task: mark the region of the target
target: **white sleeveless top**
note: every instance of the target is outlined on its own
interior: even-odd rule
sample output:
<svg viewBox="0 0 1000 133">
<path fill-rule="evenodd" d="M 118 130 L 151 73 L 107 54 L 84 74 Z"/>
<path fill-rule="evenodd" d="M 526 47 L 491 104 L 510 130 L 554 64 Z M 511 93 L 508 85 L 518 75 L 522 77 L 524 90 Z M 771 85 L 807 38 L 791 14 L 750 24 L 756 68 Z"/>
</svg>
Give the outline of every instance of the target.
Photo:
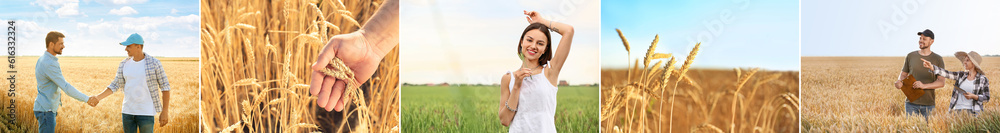
<svg viewBox="0 0 1000 133">
<path fill-rule="evenodd" d="M 517 111 L 509 126 L 509 132 L 514 133 L 526 132 L 529 133 L 552 133 L 557 132 L 554 123 L 554 116 L 556 108 L 556 96 L 558 89 L 557 87 L 552 85 L 545 75 L 544 68 L 541 73 L 529 76 L 524 78 L 521 85 L 520 94 L 518 101 Z M 508 86 L 511 92 L 514 87 L 514 81 L 517 79 L 512 79 Z"/>
</svg>

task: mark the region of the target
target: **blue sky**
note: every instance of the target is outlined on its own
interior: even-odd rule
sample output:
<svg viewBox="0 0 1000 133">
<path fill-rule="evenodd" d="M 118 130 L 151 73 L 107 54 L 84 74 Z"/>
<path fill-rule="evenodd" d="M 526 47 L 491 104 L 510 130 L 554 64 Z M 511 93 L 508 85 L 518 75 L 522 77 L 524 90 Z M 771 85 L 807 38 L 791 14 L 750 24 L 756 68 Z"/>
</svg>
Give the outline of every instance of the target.
<svg viewBox="0 0 1000 133">
<path fill-rule="evenodd" d="M 154 56 L 183 57 L 199 57 L 200 51 L 199 24 L 200 20 L 198 2 L 194 0 L 176 1 L 117 0 L 5 0 L 0 6 L 4 10 L 0 13 L 0 17 L 6 25 L 7 20 L 16 20 L 18 44 L 18 55 L 35 56 L 40 55 L 45 51 L 44 38 L 49 31 L 58 31 L 67 36 L 64 40 L 66 47 L 63 51 L 63 55 L 72 56 L 127 56 L 123 46 L 117 44 L 125 40 L 130 34 L 135 33 L 141 34 L 146 43 L 144 51 Z"/>
<path fill-rule="evenodd" d="M 575 27 L 575 35 L 570 54 L 560 75 L 560 80 L 566 80 L 571 84 L 592 84 L 600 82 L 599 47 L 600 0 L 577 0 L 573 1 L 555 0 L 543 1 L 529 0 L 495 1 L 443 0 L 405 0 L 400 2 L 400 41 L 400 82 L 421 84 L 426 83 L 475 83 L 490 84 L 499 83 L 504 73 L 519 68 L 521 62 L 516 53 L 516 46 L 521 33 L 528 24 L 522 10 L 537 10 L 546 18 L 569 24 Z M 553 33 L 553 50 L 557 49 L 559 34 Z"/>
<path fill-rule="evenodd" d="M 802 1 L 802 56 L 903 56 L 907 53 L 918 49 L 918 37 L 915 33 L 930 28 L 935 34 L 935 42 L 930 49 L 943 56 L 948 56 L 957 51 L 976 51 L 982 54 L 1000 54 L 1000 40 L 996 39 L 1000 34 L 1000 5 L 1000 1 L 984 0 L 953 1 L 933 0 L 903 0 L 887 1 L 853 0 L 821 1 Z"/>
<path fill-rule="evenodd" d="M 684 59 L 697 42 L 703 42 L 700 50 L 693 65 L 694 67 L 730 69 L 736 67 L 759 67 L 772 70 L 799 70 L 798 7 L 798 0 L 715 1 L 691 0 L 675 0 L 613 1 L 602 1 L 601 22 L 601 67 L 606 68 L 622 68 L 643 57 L 655 35 L 660 34 L 660 39 L 656 52 L 673 53 L 676 58 Z M 631 44 L 631 58 L 627 59 L 627 53 L 615 28 L 621 29 Z"/>
</svg>

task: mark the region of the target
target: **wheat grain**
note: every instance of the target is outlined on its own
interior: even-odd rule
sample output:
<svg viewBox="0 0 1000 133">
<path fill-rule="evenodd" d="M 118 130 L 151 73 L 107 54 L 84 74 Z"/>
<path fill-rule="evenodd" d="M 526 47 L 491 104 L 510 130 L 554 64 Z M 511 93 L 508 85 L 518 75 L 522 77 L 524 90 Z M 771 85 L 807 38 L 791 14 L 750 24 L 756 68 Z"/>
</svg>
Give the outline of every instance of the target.
<svg viewBox="0 0 1000 133">
<path fill-rule="evenodd" d="M 335 78 L 343 80 L 348 83 L 347 84 L 347 88 L 354 88 L 359 86 L 355 78 L 354 72 L 348 67 L 338 58 L 334 58 L 334 59 L 330 61 L 329 66 L 331 66 L 320 71 L 328 76 L 336 77 Z"/>
</svg>

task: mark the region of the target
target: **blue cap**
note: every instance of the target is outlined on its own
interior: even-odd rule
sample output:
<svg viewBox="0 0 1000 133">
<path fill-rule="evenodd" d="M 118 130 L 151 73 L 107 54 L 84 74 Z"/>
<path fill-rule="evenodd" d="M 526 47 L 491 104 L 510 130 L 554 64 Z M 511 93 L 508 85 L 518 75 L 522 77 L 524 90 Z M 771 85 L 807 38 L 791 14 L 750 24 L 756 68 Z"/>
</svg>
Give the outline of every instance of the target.
<svg viewBox="0 0 1000 133">
<path fill-rule="evenodd" d="M 120 45 L 127 46 L 132 44 L 136 44 L 143 45 L 144 43 L 143 39 L 142 38 L 139 34 L 135 33 L 133 33 L 128 37 L 126 41 L 120 43 Z"/>
</svg>

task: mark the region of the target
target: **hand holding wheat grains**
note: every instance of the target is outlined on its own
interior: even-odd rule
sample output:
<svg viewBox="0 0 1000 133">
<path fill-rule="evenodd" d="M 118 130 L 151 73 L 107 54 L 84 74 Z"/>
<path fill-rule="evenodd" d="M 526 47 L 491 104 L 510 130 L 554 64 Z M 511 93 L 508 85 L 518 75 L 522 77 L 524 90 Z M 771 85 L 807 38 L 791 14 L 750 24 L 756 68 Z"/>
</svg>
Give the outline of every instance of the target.
<svg viewBox="0 0 1000 133">
<path fill-rule="evenodd" d="M 394 0 L 387 0 L 382 5 L 367 22 L 365 22 L 359 30 L 351 33 L 333 36 L 320 52 L 316 61 L 311 67 L 313 71 L 311 75 L 310 93 L 318 97 L 317 104 L 329 111 L 334 110 L 341 111 L 350 99 L 346 93 L 346 89 L 358 89 L 358 84 L 364 83 L 375 73 L 382 58 L 399 44 L 398 39 L 398 1 Z M 352 80 L 327 75 L 322 72 L 325 69 L 334 69 L 345 70 L 345 68 L 336 66 L 331 66 L 330 63 L 336 57 L 342 61 L 343 66 L 347 67 L 346 70 L 353 70 L 353 74 Z"/>
<path fill-rule="evenodd" d="M 352 33 L 334 36 L 325 47 L 321 50 L 317 60 L 312 66 L 312 80 L 310 88 L 311 93 L 318 96 L 317 102 L 319 106 L 324 108 L 328 111 L 335 110 L 340 111 L 349 99 L 345 93 L 345 89 L 359 89 L 355 86 L 347 88 L 347 83 L 356 84 L 365 83 L 375 72 L 379 63 L 385 54 L 377 52 L 375 47 L 370 45 L 363 35 L 363 31 Z M 321 72 L 326 69 L 331 69 L 335 67 L 329 64 L 335 58 L 339 58 L 347 68 L 354 71 L 353 75 L 355 80 L 347 81 L 348 79 L 339 78 L 327 75 Z"/>
</svg>

